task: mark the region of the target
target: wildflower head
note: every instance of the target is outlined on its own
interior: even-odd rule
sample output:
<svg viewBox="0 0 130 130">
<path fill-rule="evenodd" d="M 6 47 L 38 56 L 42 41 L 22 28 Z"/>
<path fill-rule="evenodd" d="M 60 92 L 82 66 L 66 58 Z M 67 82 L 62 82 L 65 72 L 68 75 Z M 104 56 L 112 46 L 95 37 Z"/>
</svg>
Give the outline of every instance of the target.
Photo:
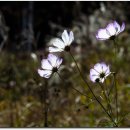
<svg viewBox="0 0 130 130">
<path fill-rule="evenodd" d="M 64 50 L 68 52 L 70 51 L 70 46 L 65 46 Z"/>
<path fill-rule="evenodd" d="M 62 59 L 55 55 L 51 54 L 49 54 L 47 58 L 48 59 L 43 59 L 41 62 L 41 68 L 43 69 L 38 69 L 38 73 L 41 77 L 48 78 L 54 73 L 58 71 L 60 66 L 62 62 Z"/>
<path fill-rule="evenodd" d="M 58 71 L 58 68 L 57 67 L 53 67 L 52 72 L 54 73 Z"/>
<path fill-rule="evenodd" d="M 93 82 L 102 82 L 103 83 L 106 78 L 110 73 L 110 69 L 109 66 L 108 66 L 104 63 L 98 63 L 93 67 L 95 68 L 90 69 L 90 80 Z"/>
<path fill-rule="evenodd" d="M 69 52 L 70 50 L 70 46 L 74 39 L 73 33 L 71 30 L 70 33 L 67 33 L 67 30 L 63 30 L 65 31 L 62 33 L 62 39 L 58 38 L 57 38 L 53 40 L 52 41 L 53 47 L 49 47 L 49 52 L 60 52 L 64 51 Z"/>
<path fill-rule="evenodd" d="M 107 27 L 103 29 L 99 29 L 97 32 L 96 37 L 98 40 L 108 40 L 106 39 L 114 40 L 119 33 L 123 32 L 125 28 L 125 24 L 123 22 L 121 26 L 115 21 L 107 25 Z"/>
</svg>

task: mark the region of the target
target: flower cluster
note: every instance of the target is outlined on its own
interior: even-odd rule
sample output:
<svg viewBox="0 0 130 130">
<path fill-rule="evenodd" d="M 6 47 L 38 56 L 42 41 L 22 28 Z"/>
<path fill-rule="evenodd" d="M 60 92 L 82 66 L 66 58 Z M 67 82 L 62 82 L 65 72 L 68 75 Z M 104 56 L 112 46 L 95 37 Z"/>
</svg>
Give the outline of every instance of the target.
<svg viewBox="0 0 130 130">
<path fill-rule="evenodd" d="M 117 94 L 117 90 L 116 81 L 113 82 L 115 82 L 113 86 L 112 84 L 112 88 L 115 87 L 115 99 L 116 117 L 117 121 L 116 123 L 112 116 L 113 115 L 112 110 L 111 104 L 108 93 L 107 89 L 105 89 L 104 85 L 102 85 L 106 79 L 111 73 L 109 65 L 107 65 L 103 62 L 95 64 L 93 68 L 90 69 L 90 80 L 94 83 L 99 83 L 103 93 L 102 93 L 104 97 L 108 107 L 104 107 L 104 106 L 100 100 L 99 101 L 95 93 L 82 74 L 74 57 L 71 52 L 70 44 L 74 41 L 74 36 L 72 31 L 71 30 L 68 34 L 67 30 L 63 30 L 65 31 L 62 33 L 61 40 L 60 38 L 56 38 L 53 40 L 52 41 L 52 46 L 48 48 L 50 53 L 59 52 L 64 52 L 62 51 L 69 52 L 69 53 L 73 59 L 81 77 L 88 87 L 88 88 L 96 101 L 98 102 L 108 116 L 114 124 L 114 126 L 118 126 L 118 107 L 117 98 L 118 100 Z M 58 71 L 62 63 L 63 59 L 53 54 L 49 54 L 47 58 L 48 59 L 42 59 L 41 64 L 41 69 L 38 69 L 38 74 L 42 77 L 46 78 L 50 78 L 54 73 L 57 73 L 61 79 L 62 79 Z M 107 25 L 107 27 L 102 29 L 99 29 L 96 34 L 96 38 L 99 40 L 113 40 L 113 41 L 116 46 L 116 39 L 117 35 L 124 31 L 125 27 L 125 25 L 123 22 L 121 26 L 115 21 Z M 80 93 L 80 94 L 85 96 L 87 97 L 89 96 L 85 94 L 73 87 L 73 89 Z M 92 99 L 91 97 L 88 98 Z M 114 78 L 115 81 L 115 76 Z M 112 75 L 114 76 L 116 75 Z M 64 82 L 64 79 L 63 80 Z M 110 91 L 109 92 L 110 94 Z"/>
<path fill-rule="evenodd" d="M 38 72 L 41 77 L 49 78 L 53 73 L 57 72 L 62 62 L 62 59 L 57 56 L 53 55 L 54 54 L 49 54 L 47 59 L 43 59 L 41 62 L 41 68 L 43 69 L 38 69 Z M 50 53 L 55 52 L 60 52 L 64 51 L 69 52 L 70 50 L 70 46 L 74 39 L 74 36 L 72 31 L 71 30 L 68 34 L 67 30 L 63 30 L 65 31 L 62 33 L 61 40 L 60 38 L 56 38 L 53 40 L 52 41 L 52 47 L 49 47 L 49 51 Z M 99 29 L 96 34 L 96 38 L 99 40 L 109 40 L 107 39 L 113 40 L 115 39 L 117 35 L 121 33 L 125 29 L 125 25 L 123 22 L 121 27 L 116 21 L 113 22 L 107 25 L 107 27 L 103 29 Z M 109 66 L 108 66 L 104 63 L 98 63 L 93 67 L 95 68 L 90 69 L 90 80 L 93 82 L 99 82 L 103 83 L 107 76 L 109 76 L 111 72 Z"/>
<path fill-rule="evenodd" d="M 47 59 L 43 59 L 41 62 L 41 68 L 43 69 L 38 69 L 38 74 L 42 77 L 46 78 L 50 78 L 50 76 L 54 73 L 58 71 L 63 59 L 62 59 L 55 55 L 51 54 L 49 54 Z M 65 31 L 62 34 L 62 39 L 57 38 L 54 40 L 53 40 L 52 44 L 53 42 L 53 47 L 49 47 L 49 51 L 50 53 L 53 52 L 59 52 L 66 51 L 70 51 L 70 46 L 72 42 L 74 39 L 73 32 L 71 31 L 68 35 L 67 30 L 63 30 Z"/>
</svg>

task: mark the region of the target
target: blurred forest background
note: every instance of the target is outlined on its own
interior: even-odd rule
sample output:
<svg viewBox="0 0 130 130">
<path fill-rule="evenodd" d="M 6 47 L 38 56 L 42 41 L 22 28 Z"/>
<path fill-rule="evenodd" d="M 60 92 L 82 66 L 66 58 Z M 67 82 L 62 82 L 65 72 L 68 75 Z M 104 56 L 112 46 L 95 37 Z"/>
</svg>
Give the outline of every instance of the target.
<svg viewBox="0 0 130 130">
<path fill-rule="evenodd" d="M 130 112 L 130 64 L 130 19 L 130 2 L 126 1 L 122 2 L 111 2 L 107 1 L 96 2 L 92 1 L 80 2 L 76 1 L 70 2 L 28 2 L 0 2 L 0 3 L 0 127 L 44 127 L 44 112 L 45 108 L 44 103 L 45 95 L 44 91 L 47 87 L 48 92 L 46 101 L 48 106 L 48 126 L 51 127 L 111 127 L 105 124 L 108 120 L 105 114 L 96 102 L 92 102 L 80 95 L 69 86 L 73 86 L 82 91 L 90 95 L 88 89 L 82 89 L 81 85 L 84 85 L 79 77 L 78 73 L 73 72 L 74 64 L 69 56 L 64 53 L 60 56 L 64 58 L 63 67 L 61 74 L 66 80 L 64 84 L 57 76 L 53 76 L 49 81 L 42 78 L 37 74 L 37 70 L 40 66 L 41 59 L 46 57 L 48 53 L 48 46 L 50 46 L 50 40 L 56 37 L 60 37 L 64 29 L 73 30 L 75 39 L 72 45 L 72 51 L 85 77 L 89 79 L 89 70 L 96 63 L 102 61 L 112 65 L 113 61 L 113 44 L 109 41 L 96 41 L 95 34 L 98 29 L 104 27 L 113 20 L 117 20 L 121 25 L 124 21 L 126 24 L 126 29 L 118 38 L 118 45 L 119 43 L 117 66 L 118 72 L 118 83 L 120 106 L 120 114 L 127 114 L 127 118 L 123 119 L 120 125 L 122 127 L 130 127 L 130 117 L 128 113 Z M 97 86 L 89 81 L 93 85 L 92 89 L 100 95 L 101 92 Z"/>
</svg>

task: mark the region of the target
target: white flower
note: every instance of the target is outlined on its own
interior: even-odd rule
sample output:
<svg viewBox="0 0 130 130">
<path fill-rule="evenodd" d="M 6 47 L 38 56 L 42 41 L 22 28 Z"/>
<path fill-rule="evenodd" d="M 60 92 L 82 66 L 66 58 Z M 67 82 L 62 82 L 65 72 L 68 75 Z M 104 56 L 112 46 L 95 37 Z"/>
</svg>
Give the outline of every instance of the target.
<svg viewBox="0 0 130 130">
<path fill-rule="evenodd" d="M 52 41 L 53 47 L 49 47 L 49 52 L 59 52 L 66 51 L 70 51 L 70 46 L 72 42 L 74 39 L 73 33 L 71 30 L 69 34 L 68 35 L 67 30 L 63 30 L 65 31 L 62 33 L 62 39 L 58 38 L 57 38 Z"/>
<path fill-rule="evenodd" d="M 105 40 L 109 39 L 114 40 L 116 36 L 120 33 L 124 31 L 125 27 L 125 22 L 124 24 L 123 22 L 121 27 L 116 21 L 113 22 L 107 25 L 107 27 L 103 29 L 99 29 L 97 32 L 96 37 L 98 40 Z"/>
<path fill-rule="evenodd" d="M 102 82 L 103 83 L 107 76 L 111 73 L 110 70 L 109 66 L 108 66 L 104 63 L 97 63 L 92 70 L 91 68 L 90 71 L 90 80 L 93 82 Z"/>
<path fill-rule="evenodd" d="M 48 59 L 43 59 L 41 62 L 41 68 L 43 69 L 38 69 L 38 74 L 42 77 L 49 78 L 53 73 L 57 72 L 62 62 L 62 58 L 60 58 L 52 54 L 49 54 L 47 58 Z"/>
</svg>

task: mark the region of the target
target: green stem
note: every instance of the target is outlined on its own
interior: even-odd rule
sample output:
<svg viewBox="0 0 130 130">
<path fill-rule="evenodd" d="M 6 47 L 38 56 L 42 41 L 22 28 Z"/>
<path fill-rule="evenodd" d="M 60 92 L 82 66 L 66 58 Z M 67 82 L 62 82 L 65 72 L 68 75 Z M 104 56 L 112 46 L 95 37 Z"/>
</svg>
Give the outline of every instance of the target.
<svg viewBox="0 0 130 130">
<path fill-rule="evenodd" d="M 108 95 L 109 97 L 113 89 L 114 84 L 114 80 L 113 78 L 112 85 L 110 87 L 109 92 L 108 90 Z"/>
<path fill-rule="evenodd" d="M 111 104 L 109 92 L 108 92 L 106 80 L 105 81 L 106 91 L 109 104 L 110 104 L 110 108 L 112 116 L 113 116 L 113 112 Z"/>
<path fill-rule="evenodd" d="M 116 81 L 116 75 L 117 71 L 116 73 L 117 69 L 116 67 L 116 70 L 114 74 L 113 73 L 114 78 L 114 82 L 115 92 L 115 96 L 116 110 L 117 121 L 118 123 L 118 93 Z M 116 66 L 116 62 L 117 52 L 117 44 L 115 40 L 114 41 L 115 54 L 115 64 Z"/>
<path fill-rule="evenodd" d="M 115 122 L 111 116 L 107 111 L 105 107 L 103 105 L 98 99 L 91 88 L 88 83 L 84 78 L 84 77 L 81 72 L 78 66 L 76 61 L 71 52 L 70 50 L 69 52 L 70 54 L 75 63 L 76 66 L 82 79 L 88 87 L 90 91 L 94 97 L 95 99 L 100 105 L 104 111 L 108 116 L 114 124 L 114 125 L 118 127 L 118 126 Z"/>
<path fill-rule="evenodd" d="M 104 87 L 100 82 L 99 84 L 103 92 L 103 94 L 107 103 L 109 112 L 112 114 L 112 109 L 109 98 L 105 91 Z"/>
<path fill-rule="evenodd" d="M 47 81 L 45 81 L 44 94 L 44 106 L 45 104 L 44 109 L 44 127 L 48 127 L 48 111 L 47 98 L 47 94 L 48 90 L 47 85 Z"/>
<path fill-rule="evenodd" d="M 118 93 L 116 81 L 116 74 L 113 74 L 114 80 L 115 92 L 115 97 L 116 109 L 117 123 L 118 121 Z"/>
<path fill-rule="evenodd" d="M 115 56 L 115 62 L 116 62 L 117 50 L 117 44 L 115 40 L 113 40 L 114 44 L 114 50 L 115 48 L 114 56 L 115 54 L 114 58 Z"/>
<path fill-rule="evenodd" d="M 92 100 L 95 100 L 93 99 L 87 95 L 81 92 L 77 89 L 75 87 L 71 86 L 72 88 L 80 94 Z M 64 80 L 58 72 L 57 73 L 60 79 L 64 82 Z"/>
</svg>

